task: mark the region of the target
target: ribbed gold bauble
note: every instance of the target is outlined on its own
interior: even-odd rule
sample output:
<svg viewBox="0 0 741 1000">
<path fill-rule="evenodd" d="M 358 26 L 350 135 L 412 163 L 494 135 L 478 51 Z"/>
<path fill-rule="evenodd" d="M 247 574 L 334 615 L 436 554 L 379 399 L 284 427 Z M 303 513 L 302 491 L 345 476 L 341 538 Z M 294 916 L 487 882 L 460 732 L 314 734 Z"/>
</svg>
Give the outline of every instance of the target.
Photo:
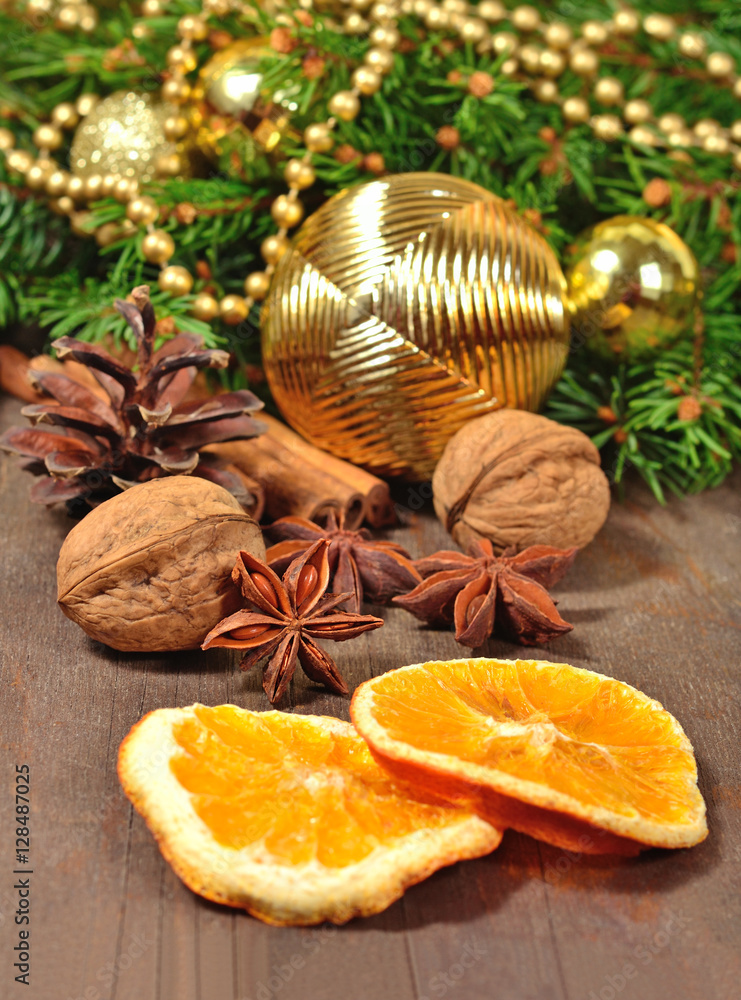
<svg viewBox="0 0 741 1000">
<path fill-rule="evenodd" d="M 274 151 L 284 135 L 290 134 L 295 141 L 300 135 L 291 130 L 291 119 L 298 107 L 296 97 L 301 87 L 285 82 L 278 92 L 270 93 L 263 85 L 262 65 L 267 57 L 278 58 L 266 39 L 258 38 L 239 39 L 213 56 L 202 69 L 194 88 L 189 112 L 197 143 L 206 156 L 231 174 L 238 172 L 246 181 L 266 176 L 275 168 L 267 155 Z"/>
<path fill-rule="evenodd" d="M 291 246 L 278 261 L 262 316 L 264 365 L 274 398 L 288 421 L 310 441 L 348 460 L 384 474 L 420 479 L 429 477 L 449 437 L 469 419 L 503 406 L 538 409 L 563 368 L 568 347 L 568 320 L 564 303 L 565 281 L 557 260 L 547 243 L 499 198 L 471 182 L 433 172 L 392 175 L 339 193 L 304 223 Z"/>
<path fill-rule="evenodd" d="M 95 174 L 113 174 L 145 182 L 155 178 L 155 163 L 158 157 L 175 153 L 179 147 L 165 137 L 164 123 L 168 115 L 167 107 L 159 103 L 150 95 L 124 91 L 119 91 L 100 101 L 76 129 L 70 152 L 70 169 L 76 176 L 85 178 Z"/>
<path fill-rule="evenodd" d="M 574 332 L 586 349 L 604 358 L 632 361 L 650 358 L 673 344 L 691 329 L 699 293 L 699 267 L 690 249 L 670 227 L 651 219 L 635 216 L 618 216 L 600 223 L 579 237 L 575 259 L 567 274 Z"/>
</svg>

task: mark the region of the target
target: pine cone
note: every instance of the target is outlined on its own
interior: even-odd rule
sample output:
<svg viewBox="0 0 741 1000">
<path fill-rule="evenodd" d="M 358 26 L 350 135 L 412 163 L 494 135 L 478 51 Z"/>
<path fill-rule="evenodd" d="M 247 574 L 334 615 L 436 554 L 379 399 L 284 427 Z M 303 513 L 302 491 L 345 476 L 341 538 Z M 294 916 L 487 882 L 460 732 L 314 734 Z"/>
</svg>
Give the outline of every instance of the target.
<svg viewBox="0 0 741 1000">
<path fill-rule="evenodd" d="M 129 301 L 116 300 L 115 305 L 131 327 L 138 346 L 136 371 L 126 367 L 101 348 L 70 337 L 62 337 L 54 342 L 58 357 L 71 359 L 87 366 L 104 391 L 99 394 L 68 375 L 46 372 L 30 372 L 36 386 L 56 402 L 27 405 L 21 412 L 34 424 L 29 428 L 12 428 L 0 437 L 0 448 L 21 455 L 23 468 L 37 475 L 48 475 L 31 488 L 31 501 L 49 505 L 66 500 L 78 513 L 131 485 L 168 475 L 192 473 L 221 485 L 240 498 L 243 486 L 210 455 L 198 455 L 204 445 L 256 436 L 266 429 L 250 415 L 264 405 L 249 391 L 243 390 L 194 401 L 182 402 L 200 368 L 224 368 L 230 355 L 223 350 L 203 350 L 201 338 L 181 333 L 154 352 L 155 317 L 147 285 L 134 288 Z"/>
</svg>

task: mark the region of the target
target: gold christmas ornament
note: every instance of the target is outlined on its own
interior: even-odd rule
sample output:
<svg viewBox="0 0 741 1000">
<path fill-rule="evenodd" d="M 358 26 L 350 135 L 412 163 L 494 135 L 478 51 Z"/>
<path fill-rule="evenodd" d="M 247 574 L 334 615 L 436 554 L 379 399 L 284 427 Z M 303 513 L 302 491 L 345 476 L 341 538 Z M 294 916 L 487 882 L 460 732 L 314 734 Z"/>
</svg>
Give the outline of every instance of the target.
<svg viewBox="0 0 741 1000">
<path fill-rule="evenodd" d="M 567 275 L 573 326 L 578 338 L 583 341 L 585 348 L 604 358 L 634 361 L 650 357 L 673 344 L 691 329 L 700 293 L 698 264 L 689 248 L 671 228 L 652 219 L 635 216 L 619 216 L 600 223 L 579 237 L 576 255 Z"/>
<path fill-rule="evenodd" d="M 97 103 L 75 131 L 70 152 L 70 169 L 75 176 L 86 178 L 95 174 L 109 174 L 137 180 L 143 183 L 152 180 L 156 174 L 155 164 L 159 156 L 176 154 L 179 145 L 166 139 L 164 124 L 169 114 L 167 106 L 158 102 L 150 95 L 124 91 L 118 91 Z"/>
<path fill-rule="evenodd" d="M 430 476 L 447 440 L 469 419 L 500 407 L 539 408 L 564 366 L 568 343 L 568 319 L 564 305 L 565 281 L 557 260 L 547 243 L 499 198 L 467 180 L 432 172 L 394 175 L 339 193 L 307 220 L 277 264 L 263 313 L 263 360 L 273 396 L 288 421 L 309 440 L 339 456 L 384 474 L 423 479 Z"/>
<path fill-rule="evenodd" d="M 282 138 L 289 134 L 296 142 L 300 134 L 291 130 L 291 119 L 299 107 L 296 98 L 301 88 L 290 82 L 283 84 L 279 92 L 271 93 L 263 85 L 262 62 L 268 57 L 277 57 L 267 40 L 259 37 L 238 40 L 213 56 L 201 71 L 193 91 L 190 118 L 199 147 L 211 160 L 231 173 L 238 172 L 243 179 L 250 180 L 269 175 L 274 167 L 267 155 L 275 151 Z"/>
</svg>

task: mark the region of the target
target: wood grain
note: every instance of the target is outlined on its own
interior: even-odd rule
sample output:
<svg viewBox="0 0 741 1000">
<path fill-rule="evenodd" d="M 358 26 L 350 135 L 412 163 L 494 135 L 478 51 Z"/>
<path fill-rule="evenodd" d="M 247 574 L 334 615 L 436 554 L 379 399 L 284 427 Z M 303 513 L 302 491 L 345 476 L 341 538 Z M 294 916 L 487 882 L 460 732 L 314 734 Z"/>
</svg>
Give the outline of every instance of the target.
<svg viewBox="0 0 741 1000">
<path fill-rule="evenodd" d="M 657 698 L 680 719 L 697 751 L 711 834 L 707 842 L 687 852 L 649 851 L 637 859 L 578 858 L 510 832 L 492 856 L 441 871 L 381 915 L 340 928 L 278 929 L 199 899 L 178 882 L 118 787 L 115 769 L 118 746 L 133 722 L 155 707 L 229 701 L 254 709 L 268 709 L 257 672 L 240 674 L 232 651 L 170 655 L 122 655 L 91 641 L 56 608 L 54 564 L 70 522 L 61 510 L 48 511 L 26 502 L 31 479 L 5 457 L 0 466 L 3 530 L 0 701 L 3 801 L 0 812 L 3 871 L 0 893 L 0 995 L 38 1000 L 312 1000 L 595 1000 L 737 1000 L 741 995 L 741 795 L 739 722 L 741 475 L 717 490 L 661 509 L 640 486 L 630 490 L 628 503 L 613 506 L 607 525 L 557 590 L 562 614 L 577 627 L 542 655 L 613 674 Z M 427 630 L 401 611 L 384 609 L 385 628 L 333 649 L 350 686 L 405 662 L 459 655 L 451 634 Z M 32 768 L 32 987 L 13 983 L 12 948 L 17 941 L 12 890 L 15 830 L 10 806 L 16 762 Z M 403 487 L 396 493 L 407 525 L 394 535 L 417 555 L 450 544 L 418 492 Z M 348 700 L 329 695 L 299 676 L 290 693 L 289 710 L 348 717 Z M 4 399 L 0 408 L 2 428 L 19 420 L 20 404 Z M 519 647 L 492 641 L 481 653 L 516 656 Z"/>
</svg>

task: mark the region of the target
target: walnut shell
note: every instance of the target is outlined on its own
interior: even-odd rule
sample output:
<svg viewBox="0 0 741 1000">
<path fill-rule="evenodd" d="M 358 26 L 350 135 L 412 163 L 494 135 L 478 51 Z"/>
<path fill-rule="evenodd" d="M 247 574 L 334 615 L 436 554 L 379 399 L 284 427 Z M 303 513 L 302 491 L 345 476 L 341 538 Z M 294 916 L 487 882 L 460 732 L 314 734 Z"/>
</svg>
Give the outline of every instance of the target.
<svg viewBox="0 0 741 1000">
<path fill-rule="evenodd" d="M 198 477 L 172 476 L 137 485 L 100 505 L 71 530 L 62 547 L 57 565 L 58 601 L 64 614 L 83 628 L 90 637 L 121 651 L 171 651 L 198 648 L 211 627 L 243 605 L 239 592 L 231 580 L 231 572 L 240 549 L 264 560 L 265 549 L 260 528 L 225 489 Z"/>
<path fill-rule="evenodd" d="M 435 510 L 442 523 L 462 548 L 479 538 L 489 538 L 498 553 L 513 545 L 518 551 L 540 543 L 563 549 L 587 545 L 605 522 L 610 502 L 609 482 L 600 467 L 599 453 L 586 434 L 524 410 L 502 409 L 469 422 L 450 439 L 437 466 L 432 480 Z"/>
</svg>

